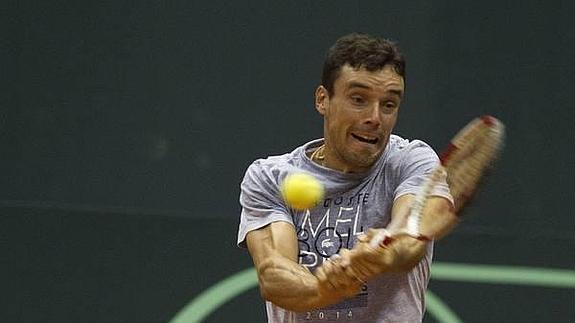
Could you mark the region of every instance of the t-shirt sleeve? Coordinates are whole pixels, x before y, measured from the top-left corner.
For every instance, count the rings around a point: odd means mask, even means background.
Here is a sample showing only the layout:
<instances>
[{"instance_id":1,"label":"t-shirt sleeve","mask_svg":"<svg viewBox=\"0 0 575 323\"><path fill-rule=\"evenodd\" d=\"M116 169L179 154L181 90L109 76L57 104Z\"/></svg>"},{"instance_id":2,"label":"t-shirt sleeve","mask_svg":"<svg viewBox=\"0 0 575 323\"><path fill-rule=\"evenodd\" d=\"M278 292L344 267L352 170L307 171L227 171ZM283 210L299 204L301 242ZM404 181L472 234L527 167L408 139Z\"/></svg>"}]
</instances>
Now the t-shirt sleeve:
<instances>
[{"instance_id":1,"label":"t-shirt sleeve","mask_svg":"<svg viewBox=\"0 0 575 323\"><path fill-rule=\"evenodd\" d=\"M420 189L425 180L440 163L439 158L432 148L422 141L414 140L405 147L403 153L401 160L399 175L399 183L394 192L394 200L403 195L410 194L416 194ZM438 184L432 192L432 196L439 196L447 199L453 204L453 199L449 192L449 188L444 178Z\"/></svg>"},{"instance_id":2,"label":"t-shirt sleeve","mask_svg":"<svg viewBox=\"0 0 575 323\"><path fill-rule=\"evenodd\" d=\"M248 232L262 227L273 222L282 221L294 224L292 218L281 197L279 190L278 180L272 171L262 166L260 161L255 161L247 170L240 187L240 203L242 208L241 213L237 241L238 246L246 248L245 238Z\"/></svg>"}]
</instances>

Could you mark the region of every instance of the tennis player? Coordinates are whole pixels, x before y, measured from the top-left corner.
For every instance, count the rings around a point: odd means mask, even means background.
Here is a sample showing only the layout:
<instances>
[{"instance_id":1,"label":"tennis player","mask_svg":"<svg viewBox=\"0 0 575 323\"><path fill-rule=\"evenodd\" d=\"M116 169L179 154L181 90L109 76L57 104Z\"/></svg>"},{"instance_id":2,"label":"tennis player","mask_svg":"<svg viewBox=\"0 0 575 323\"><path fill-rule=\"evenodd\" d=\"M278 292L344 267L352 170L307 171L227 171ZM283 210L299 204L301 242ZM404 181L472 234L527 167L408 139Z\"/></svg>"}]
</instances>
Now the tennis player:
<instances>
[{"instance_id":1,"label":"tennis player","mask_svg":"<svg viewBox=\"0 0 575 323\"><path fill-rule=\"evenodd\" d=\"M241 186L240 201L242 208L237 244L248 249L257 270L261 294L266 301L268 322L422 322L425 308L425 293L429 278L434 243L425 237L438 237L456 223L451 195L443 179L427 202L425 212L431 214L420 238L405 236L373 246L368 241L383 228L390 230L404 226L414 195L426 177L440 163L437 155L424 141L404 139L392 133L405 92L405 59L393 42L369 35L355 33L341 37L328 51L324 64L321 83L315 91L315 107L324 119L323 138L310 141L288 153L254 161L247 170ZM285 176L293 172L306 172L315 176L325 187L325 196L315 207L302 211L291 210L281 198L280 185Z\"/></svg>"}]
</instances>

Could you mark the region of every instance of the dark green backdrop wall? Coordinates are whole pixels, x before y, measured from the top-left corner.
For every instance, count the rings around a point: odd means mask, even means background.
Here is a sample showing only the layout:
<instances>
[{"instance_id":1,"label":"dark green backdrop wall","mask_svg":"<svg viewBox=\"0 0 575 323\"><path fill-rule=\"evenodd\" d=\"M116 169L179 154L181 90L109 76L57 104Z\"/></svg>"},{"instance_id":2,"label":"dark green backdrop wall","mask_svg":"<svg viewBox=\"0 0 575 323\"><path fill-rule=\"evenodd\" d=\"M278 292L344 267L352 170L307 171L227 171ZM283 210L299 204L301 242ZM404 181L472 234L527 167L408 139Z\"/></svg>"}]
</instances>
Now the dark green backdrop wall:
<instances>
[{"instance_id":1,"label":"dark green backdrop wall","mask_svg":"<svg viewBox=\"0 0 575 323\"><path fill-rule=\"evenodd\" d=\"M7 322L168 322L184 305L208 286L252 264L246 253L233 247L240 208L237 201L242 173L253 159L287 151L321 134L322 120L313 108L313 92L318 83L324 52L339 35L354 31L368 32L397 40L408 58L407 98L402 107L396 132L407 138L422 138L438 149L463 124L478 114L491 113L506 122L508 135L505 153L456 234L439 244L436 258L440 261L550 267L568 269L575 267L575 221L569 204L575 197L571 184L575 174L573 119L575 38L574 5L567 1L524 1L520 4L503 1L310 1L288 2L250 1L47 1L4 1L0 22L0 145L2 149L0 197L0 241L2 285L8 300L0 301L0 309ZM435 282L431 286L468 322L498 321L567 322L573 319L574 289L496 286ZM255 289L240 301L236 299L209 317L214 322L262 320L263 312ZM535 316L536 308L547 316Z\"/></svg>"}]
</instances>

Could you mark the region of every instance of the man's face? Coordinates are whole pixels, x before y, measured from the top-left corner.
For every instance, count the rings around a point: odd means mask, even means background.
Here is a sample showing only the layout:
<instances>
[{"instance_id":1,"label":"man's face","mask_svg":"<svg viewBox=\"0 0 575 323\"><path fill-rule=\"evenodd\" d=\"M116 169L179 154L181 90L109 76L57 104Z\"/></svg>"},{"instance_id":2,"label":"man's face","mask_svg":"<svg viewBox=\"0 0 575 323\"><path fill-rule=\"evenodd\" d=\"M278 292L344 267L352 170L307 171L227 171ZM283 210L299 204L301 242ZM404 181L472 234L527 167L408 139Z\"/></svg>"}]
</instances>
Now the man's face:
<instances>
[{"instance_id":1,"label":"man's face","mask_svg":"<svg viewBox=\"0 0 575 323\"><path fill-rule=\"evenodd\" d=\"M404 79L395 72L391 66L386 66L380 70L371 72L362 68L355 69L345 64L341 69L339 77L335 81L332 95L321 85L316 91L316 108L324 117L325 157L325 166L345 172L362 172L368 170L383 153L396 122L399 108L404 92Z\"/></svg>"}]
</instances>

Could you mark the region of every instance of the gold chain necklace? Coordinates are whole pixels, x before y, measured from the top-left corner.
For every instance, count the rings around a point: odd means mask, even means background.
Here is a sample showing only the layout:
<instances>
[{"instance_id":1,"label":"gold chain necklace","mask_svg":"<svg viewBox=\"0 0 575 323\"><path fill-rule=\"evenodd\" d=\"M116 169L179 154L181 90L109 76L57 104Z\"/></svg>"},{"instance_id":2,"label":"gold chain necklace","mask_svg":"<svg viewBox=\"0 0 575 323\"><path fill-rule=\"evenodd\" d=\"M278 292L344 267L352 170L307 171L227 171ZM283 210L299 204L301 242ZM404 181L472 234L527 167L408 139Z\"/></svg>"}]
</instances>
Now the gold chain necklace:
<instances>
[{"instance_id":1,"label":"gold chain necklace","mask_svg":"<svg viewBox=\"0 0 575 323\"><path fill-rule=\"evenodd\" d=\"M322 166L324 166L325 156L324 152L325 148L325 145L323 144L319 147L311 154L310 159L315 162Z\"/></svg>"}]
</instances>

